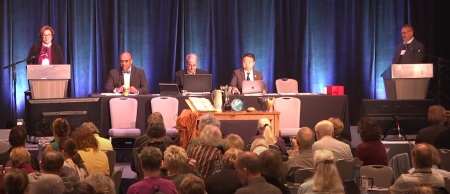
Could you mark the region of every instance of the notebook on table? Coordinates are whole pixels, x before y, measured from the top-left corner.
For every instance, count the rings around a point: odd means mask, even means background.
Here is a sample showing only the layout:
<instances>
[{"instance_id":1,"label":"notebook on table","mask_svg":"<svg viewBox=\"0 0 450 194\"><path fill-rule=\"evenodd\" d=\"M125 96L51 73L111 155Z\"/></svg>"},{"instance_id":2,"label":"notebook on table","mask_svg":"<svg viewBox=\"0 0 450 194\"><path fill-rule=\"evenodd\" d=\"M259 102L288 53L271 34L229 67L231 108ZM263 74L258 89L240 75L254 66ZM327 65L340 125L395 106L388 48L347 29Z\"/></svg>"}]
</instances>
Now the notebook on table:
<instances>
[{"instance_id":1,"label":"notebook on table","mask_svg":"<svg viewBox=\"0 0 450 194\"><path fill-rule=\"evenodd\" d=\"M178 84L172 83L159 83L160 95L179 95L180 93L179 89L177 85Z\"/></svg>"},{"instance_id":2,"label":"notebook on table","mask_svg":"<svg viewBox=\"0 0 450 194\"><path fill-rule=\"evenodd\" d=\"M265 88L265 84L263 80L258 80L250 81L244 80L242 84L242 94L257 94L261 93L262 94Z\"/></svg>"},{"instance_id":3,"label":"notebook on table","mask_svg":"<svg viewBox=\"0 0 450 194\"><path fill-rule=\"evenodd\" d=\"M192 94L201 94L210 93L212 89L212 74L184 74L183 89Z\"/></svg>"}]
</instances>

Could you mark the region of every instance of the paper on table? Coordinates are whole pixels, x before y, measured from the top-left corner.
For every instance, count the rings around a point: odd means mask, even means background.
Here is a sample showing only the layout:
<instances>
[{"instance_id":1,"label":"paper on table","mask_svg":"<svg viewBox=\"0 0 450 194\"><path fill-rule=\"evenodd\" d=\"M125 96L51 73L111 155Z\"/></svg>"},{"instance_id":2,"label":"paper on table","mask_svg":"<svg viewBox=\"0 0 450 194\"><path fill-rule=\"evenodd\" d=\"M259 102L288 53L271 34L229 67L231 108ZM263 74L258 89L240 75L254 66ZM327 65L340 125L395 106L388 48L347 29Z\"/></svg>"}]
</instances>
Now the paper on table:
<instances>
[{"instance_id":1,"label":"paper on table","mask_svg":"<svg viewBox=\"0 0 450 194\"><path fill-rule=\"evenodd\" d=\"M120 96L123 94L119 93L102 93L99 95L112 96Z\"/></svg>"}]
</instances>

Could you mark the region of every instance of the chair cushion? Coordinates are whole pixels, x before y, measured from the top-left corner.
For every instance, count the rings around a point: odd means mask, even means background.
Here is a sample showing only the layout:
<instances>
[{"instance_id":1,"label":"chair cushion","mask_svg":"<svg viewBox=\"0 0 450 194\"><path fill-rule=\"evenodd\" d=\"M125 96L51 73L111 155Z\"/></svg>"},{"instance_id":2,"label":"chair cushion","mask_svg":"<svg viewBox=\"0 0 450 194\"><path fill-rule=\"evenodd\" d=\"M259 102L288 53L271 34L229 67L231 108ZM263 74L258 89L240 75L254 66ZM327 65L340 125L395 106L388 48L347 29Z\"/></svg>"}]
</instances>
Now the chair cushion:
<instances>
[{"instance_id":1,"label":"chair cushion","mask_svg":"<svg viewBox=\"0 0 450 194\"><path fill-rule=\"evenodd\" d=\"M136 128L129 128L127 129L110 129L109 132L109 136L112 137L137 137L141 135L141 130Z\"/></svg>"}]
</instances>

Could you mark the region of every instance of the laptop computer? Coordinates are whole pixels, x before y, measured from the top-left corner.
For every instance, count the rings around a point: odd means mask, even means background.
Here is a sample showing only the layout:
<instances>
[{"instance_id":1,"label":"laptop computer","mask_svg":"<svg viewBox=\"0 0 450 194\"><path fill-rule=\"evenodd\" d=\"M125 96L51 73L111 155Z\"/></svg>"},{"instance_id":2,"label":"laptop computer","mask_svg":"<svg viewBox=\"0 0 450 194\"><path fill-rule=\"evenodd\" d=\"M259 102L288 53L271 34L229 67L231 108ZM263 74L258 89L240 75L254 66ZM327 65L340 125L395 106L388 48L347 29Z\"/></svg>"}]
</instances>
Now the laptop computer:
<instances>
[{"instance_id":1,"label":"laptop computer","mask_svg":"<svg viewBox=\"0 0 450 194\"><path fill-rule=\"evenodd\" d=\"M184 74L184 78L183 89L184 90L191 93L210 93L212 89L212 74Z\"/></svg>"},{"instance_id":2,"label":"laptop computer","mask_svg":"<svg viewBox=\"0 0 450 194\"><path fill-rule=\"evenodd\" d=\"M265 88L265 84L263 80L258 80L250 81L244 80L242 84L242 94L252 94L263 93L263 91Z\"/></svg>"},{"instance_id":3,"label":"laptop computer","mask_svg":"<svg viewBox=\"0 0 450 194\"><path fill-rule=\"evenodd\" d=\"M160 95L179 95L180 93L179 89L176 83L159 83L160 93Z\"/></svg>"}]
</instances>

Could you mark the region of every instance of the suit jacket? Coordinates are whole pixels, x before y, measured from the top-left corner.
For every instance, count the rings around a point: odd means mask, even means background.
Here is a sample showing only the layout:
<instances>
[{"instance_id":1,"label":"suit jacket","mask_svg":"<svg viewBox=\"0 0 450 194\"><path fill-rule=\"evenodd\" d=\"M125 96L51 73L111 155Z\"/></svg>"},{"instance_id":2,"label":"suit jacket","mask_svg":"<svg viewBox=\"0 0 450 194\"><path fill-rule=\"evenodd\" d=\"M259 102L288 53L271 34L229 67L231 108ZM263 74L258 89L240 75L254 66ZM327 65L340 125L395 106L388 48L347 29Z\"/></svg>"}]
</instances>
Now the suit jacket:
<instances>
[{"instance_id":1,"label":"suit jacket","mask_svg":"<svg viewBox=\"0 0 450 194\"><path fill-rule=\"evenodd\" d=\"M405 43L404 45L403 42L398 44L396 48L392 62L392 64L410 64L421 63L423 62L424 54L423 55L424 49L424 45L420 42L418 40L414 39L412 42L405 47ZM402 50L406 50L404 54L405 55L400 55Z\"/></svg>"},{"instance_id":2,"label":"suit jacket","mask_svg":"<svg viewBox=\"0 0 450 194\"><path fill-rule=\"evenodd\" d=\"M184 74L188 74L186 69L182 69L184 70L177 71L175 74L175 77L174 82L177 84L181 91L182 88L183 90L184 80ZM197 68L195 74L208 74L208 72L206 70L200 69Z\"/></svg>"},{"instance_id":3,"label":"suit jacket","mask_svg":"<svg viewBox=\"0 0 450 194\"><path fill-rule=\"evenodd\" d=\"M243 68L239 68L241 69L234 70L233 73L232 78L229 85L233 87L237 87L238 89L238 90L242 92L242 83L246 78L245 72ZM253 68L253 72L254 80L263 80L263 76L261 72L254 69ZM265 87L265 91L267 91L267 88L265 84L264 89Z\"/></svg>"},{"instance_id":4,"label":"suit jacket","mask_svg":"<svg viewBox=\"0 0 450 194\"><path fill-rule=\"evenodd\" d=\"M135 66L132 66L131 69L130 82L130 86L134 86L139 92L139 94L148 94L149 92L148 83L145 74L144 70ZM108 92L114 92L114 89L124 84L124 80L121 68L117 68L110 71L105 86L105 91Z\"/></svg>"},{"instance_id":5,"label":"suit jacket","mask_svg":"<svg viewBox=\"0 0 450 194\"><path fill-rule=\"evenodd\" d=\"M52 64L64 64L64 60L62 51L61 47L57 44L56 43L52 43L51 47L52 55ZM38 64L38 59L39 57L42 44L42 42L37 42L33 44L29 51L28 58L33 57L31 56L36 56L36 58L32 59L27 61L27 64Z\"/></svg>"},{"instance_id":6,"label":"suit jacket","mask_svg":"<svg viewBox=\"0 0 450 194\"><path fill-rule=\"evenodd\" d=\"M260 178L256 178L248 183L248 185L242 188L238 189L235 193L236 194L252 194L256 193L261 194L280 194L282 193L280 189L279 189L273 185L267 182L264 177L258 177Z\"/></svg>"},{"instance_id":7,"label":"suit jacket","mask_svg":"<svg viewBox=\"0 0 450 194\"><path fill-rule=\"evenodd\" d=\"M353 158L350 146L349 145L338 140L330 136L324 136L319 140L315 142L312 146L312 153L313 153L317 150L323 149L327 149L333 152L335 159L335 160L344 159L349 159Z\"/></svg>"}]
</instances>

